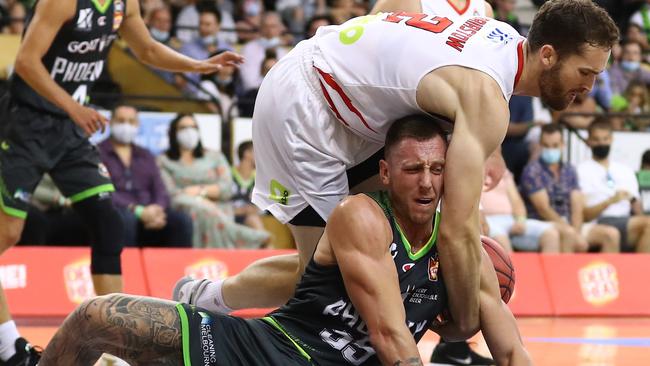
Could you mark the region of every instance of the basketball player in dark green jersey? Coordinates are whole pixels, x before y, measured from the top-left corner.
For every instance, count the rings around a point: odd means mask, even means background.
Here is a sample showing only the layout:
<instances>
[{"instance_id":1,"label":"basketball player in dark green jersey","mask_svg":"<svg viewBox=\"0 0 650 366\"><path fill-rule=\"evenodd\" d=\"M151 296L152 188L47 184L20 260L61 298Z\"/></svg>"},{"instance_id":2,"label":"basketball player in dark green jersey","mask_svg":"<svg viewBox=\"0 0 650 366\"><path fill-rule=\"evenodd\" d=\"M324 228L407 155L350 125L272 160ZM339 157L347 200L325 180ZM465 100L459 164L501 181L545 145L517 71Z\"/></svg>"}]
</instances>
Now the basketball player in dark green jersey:
<instances>
[{"instance_id":1,"label":"basketball player in dark green jersey","mask_svg":"<svg viewBox=\"0 0 650 366\"><path fill-rule=\"evenodd\" d=\"M458 339L458 329L453 322L435 320L448 303L444 283L444 263L439 263L436 244L439 216L436 209L442 193L447 142L444 133L426 117L416 116L403 119L393 125L387 134L384 160L380 161L380 178L389 191L348 197L332 213L322 237L292 300L263 319L245 319L213 313L188 305L149 298L120 295L111 295L86 301L68 317L44 353L40 366L92 364L104 351L136 364L225 366L238 365L315 365L324 366L347 365L422 365L416 343L429 328L451 340ZM501 299L492 263L484 252L481 270L480 310L482 331L492 354L499 364L519 366L532 364L522 344L514 317Z\"/></svg>"}]
</instances>

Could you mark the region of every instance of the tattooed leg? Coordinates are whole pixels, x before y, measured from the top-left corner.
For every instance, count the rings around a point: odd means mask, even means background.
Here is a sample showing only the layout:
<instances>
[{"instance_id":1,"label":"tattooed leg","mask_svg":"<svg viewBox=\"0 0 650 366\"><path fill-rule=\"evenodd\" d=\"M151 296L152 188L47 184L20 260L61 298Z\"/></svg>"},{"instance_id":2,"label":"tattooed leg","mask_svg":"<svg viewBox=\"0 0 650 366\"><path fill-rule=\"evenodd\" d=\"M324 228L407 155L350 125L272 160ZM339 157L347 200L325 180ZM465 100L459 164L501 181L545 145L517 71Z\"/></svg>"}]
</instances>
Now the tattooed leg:
<instances>
[{"instance_id":1,"label":"tattooed leg","mask_svg":"<svg viewBox=\"0 0 650 366\"><path fill-rule=\"evenodd\" d=\"M129 296L120 294L112 294L85 301L72 313L67 318L47 347L38 365L43 366L57 365L82 366L93 365L103 352L117 356L133 365L182 365L181 331L180 318L173 302L153 298Z\"/></svg>"}]
</instances>

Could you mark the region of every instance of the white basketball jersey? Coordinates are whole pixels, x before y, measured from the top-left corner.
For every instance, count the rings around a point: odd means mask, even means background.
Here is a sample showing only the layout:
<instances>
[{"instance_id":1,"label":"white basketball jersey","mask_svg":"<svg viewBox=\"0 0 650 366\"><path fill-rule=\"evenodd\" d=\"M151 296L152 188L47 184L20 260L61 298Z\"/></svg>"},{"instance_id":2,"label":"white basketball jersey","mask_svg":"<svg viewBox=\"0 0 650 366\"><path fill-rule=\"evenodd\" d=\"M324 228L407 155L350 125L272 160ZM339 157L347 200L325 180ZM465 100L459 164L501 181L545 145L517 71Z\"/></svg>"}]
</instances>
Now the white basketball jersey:
<instances>
[{"instance_id":1,"label":"white basketball jersey","mask_svg":"<svg viewBox=\"0 0 650 366\"><path fill-rule=\"evenodd\" d=\"M321 86L330 107L339 121L363 138L378 143L383 143L388 129L393 121L406 115L423 112L416 102L416 90L421 79L435 69L446 66L461 66L481 71L492 77L500 86L503 96L494 95L509 100L523 65L522 37L508 24L491 19L478 17L459 19L455 21L432 15L399 12L395 13L383 13L355 18L341 25L321 27L313 38L306 42L315 42L317 46L314 58L314 65L319 75Z\"/></svg>"},{"instance_id":2,"label":"white basketball jersey","mask_svg":"<svg viewBox=\"0 0 650 366\"><path fill-rule=\"evenodd\" d=\"M485 17L485 0L466 0L465 5L459 7L449 0L421 0L422 12L426 14L435 14L439 16L444 16L453 19L461 17L477 17L475 16Z\"/></svg>"}]
</instances>

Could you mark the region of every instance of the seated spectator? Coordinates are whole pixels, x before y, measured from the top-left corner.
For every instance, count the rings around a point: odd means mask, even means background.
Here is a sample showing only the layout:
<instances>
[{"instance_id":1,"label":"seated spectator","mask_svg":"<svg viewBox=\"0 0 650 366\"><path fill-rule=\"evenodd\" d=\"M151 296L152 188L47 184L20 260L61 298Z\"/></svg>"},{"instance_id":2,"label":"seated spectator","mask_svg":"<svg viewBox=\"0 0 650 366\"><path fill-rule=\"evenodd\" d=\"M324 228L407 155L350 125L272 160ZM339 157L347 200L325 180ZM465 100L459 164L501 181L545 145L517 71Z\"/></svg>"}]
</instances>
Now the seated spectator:
<instances>
[{"instance_id":1,"label":"seated spectator","mask_svg":"<svg viewBox=\"0 0 650 366\"><path fill-rule=\"evenodd\" d=\"M235 0L235 16L237 32L237 35L239 42L244 44L256 39L260 36L259 31L261 23L261 17L265 10L263 1L259 0Z\"/></svg>"},{"instance_id":2,"label":"seated spectator","mask_svg":"<svg viewBox=\"0 0 650 366\"><path fill-rule=\"evenodd\" d=\"M335 24L341 24L352 18L364 15L366 15L368 11L365 7L354 0L327 0L327 4L330 10L330 14L334 20Z\"/></svg>"},{"instance_id":3,"label":"seated spectator","mask_svg":"<svg viewBox=\"0 0 650 366\"><path fill-rule=\"evenodd\" d=\"M253 113L254 106L256 98L259 88L255 88L246 91L239 97L238 102L238 106L240 115L247 117L252 117ZM277 61L278 61L276 53L274 49L268 49L266 53L265 57L261 64L260 73L263 79Z\"/></svg>"},{"instance_id":4,"label":"seated spectator","mask_svg":"<svg viewBox=\"0 0 650 366\"><path fill-rule=\"evenodd\" d=\"M170 208L169 196L163 183L154 156L147 150L134 144L139 125L137 111L133 106L121 105L114 109L111 118L110 127L111 137L98 145L101 158L110 173L115 189L113 196L113 202L123 218L125 225L125 246L136 246L190 247L192 243L192 222L187 214Z\"/></svg>"},{"instance_id":5,"label":"seated spectator","mask_svg":"<svg viewBox=\"0 0 650 366\"><path fill-rule=\"evenodd\" d=\"M524 167L530 159L530 148L529 143L526 137L530 129L538 124L534 122L532 98L527 96L519 96L513 95L509 102L510 120L505 138L502 144L502 149L503 155L507 168L513 173L515 181L518 182Z\"/></svg>"},{"instance_id":6,"label":"seated spectator","mask_svg":"<svg viewBox=\"0 0 650 366\"><path fill-rule=\"evenodd\" d=\"M650 217L642 215L637 178L631 168L609 159L609 154L613 138L612 129L606 118L595 121L589 129L588 143L592 151L592 159L585 161L578 166L578 174L581 188L585 196L584 220L595 220L599 223L613 226L617 228L620 234L623 251L650 252Z\"/></svg>"},{"instance_id":7,"label":"seated spectator","mask_svg":"<svg viewBox=\"0 0 650 366\"><path fill-rule=\"evenodd\" d=\"M267 232L249 228L234 221L234 213L230 200L232 196L233 184L230 167L224 155L220 152L203 150L198 125L193 116L180 114L171 123L169 129L169 148L159 161L162 169L163 177L171 194L173 206L190 214L193 220L194 228L193 246L199 248L211 247L216 248L259 248L269 242L270 236Z\"/></svg>"},{"instance_id":8,"label":"seated spectator","mask_svg":"<svg viewBox=\"0 0 650 366\"><path fill-rule=\"evenodd\" d=\"M523 200L518 191L511 173L507 171L495 188L487 192L482 193L481 198L482 211L486 218L489 229L489 236L497 240L509 253L514 248L519 251L540 251L544 253L560 253L560 237L559 232L552 223L528 218Z\"/></svg>"},{"instance_id":9,"label":"seated spectator","mask_svg":"<svg viewBox=\"0 0 650 366\"><path fill-rule=\"evenodd\" d=\"M90 242L90 235L82 219L72 208L71 201L59 191L49 174L45 174L31 197L31 203L19 245L46 245L69 246L88 246Z\"/></svg>"},{"instance_id":10,"label":"seated spectator","mask_svg":"<svg viewBox=\"0 0 650 366\"><path fill-rule=\"evenodd\" d=\"M311 38L315 35L317 31L320 27L334 24L334 19L329 15L319 15L310 19L307 23L305 28L306 32L305 39Z\"/></svg>"},{"instance_id":11,"label":"seated spectator","mask_svg":"<svg viewBox=\"0 0 650 366\"><path fill-rule=\"evenodd\" d=\"M22 2L16 1L11 4L8 8L8 15L9 19L7 24L2 33L16 35L22 35L24 29L25 23L25 19L27 12L25 6Z\"/></svg>"},{"instance_id":12,"label":"seated spectator","mask_svg":"<svg viewBox=\"0 0 650 366\"><path fill-rule=\"evenodd\" d=\"M196 96L201 99L206 100L207 105L211 112L220 114L223 121L229 121L231 117L235 117L239 116L238 108L231 108L236 105L236 94L240 85L239 70L234 66L222 66L220 70L212 74L205 74L201 75L201 89ZM217 55L225 51L221 50L211 56Z\"/></svg>"},{"instance_id":13,"label":"seated spectator","mask_svg":"<svg viewBox=\"0 0 650 366\"><path fill-rule=\"evenodd\" d=\"M610 80L611 78L612 93L622 95L631 81L636 80L647 86L650 84L650 71L641 67L642 56L641 47L637 42L627 41L622 46L622 53L620 62L616 62L612 64L609 70Z\"/></svg>"},{"instance_id":14,"label":"seated spectator","mask_svg":"<svg viewBox=\"0 0 650 366\"><path fill-rule=\"evenodd\" d=\"M172 22L172 17L170 9L167 5L162 5L162 6L152 9L147 20L148 22L148 27L152 38L174 49L179 49L181 45L180 41L176 38L171 36ZM151 68L151 70L162 77L166 81L169 83L174 83L174 73L155 68Z\"/></svg>"},{"instance_id":15,"label":"seated spectator","mask_svg":"<svg viewBox=\"0 0 650 366\"><path fill-rule=\"evenodd\" d=\"M593 121L597 112L597 105L595 99L589 95L581 94L577 94L573 102L563 111L553 111L552 113L554 121L576 129L586 129ZM570 113L580 113L586 115L567 115Z\"/></svg>"},{"instance_id":16,"label":"seated spectator","mask_svg":"<svg viewBox=\"0 0 650 366\"><path fill-rule=\"evenodd\" d=\"M593 97L599 107L604 111L609 111L611 107L611 103L613 95L611 87L611 82L608 70L606 69L598 75L589 96Z\"/></svg>"},{"instance_id":17,"label":"seated spectator","mask_svg":"<svg viewBox=\"0 0 650 366\"><path fill-rule=\"evenodd\" d=\"M636 42L641 46L643 55L647 55L647 54L650 49L648 42L648 39L644 32L642 27L633 23L628 25L626 32L625 39ZM643 59L647 59L644 56Z\"/></svg>"},{"instance_id":18,"label":"seated spectator","mask_svg":"<svg viewBox=\"0 0 650 366\"><path fill-rule=\"evenodd\" d=\"M275 50L278 59L282 57L286 54L286 50L280 46L282 46L280 37L284 31L284 27L278 14L274 12L267 12L262 15L260 32L261 37L249 42L242 48L241 53L245 59L245 63L240 66L240 73L243 84L243 90L246 91L259 88L261 84L263 77L260 73L260 69L263 61L268 50Z\"/></svg>"},{"instance_id":19,"label":"seated spectator","mask_svg":"<svg viewBox=\"0 0 650 366\"><path fill-rule=\"evenodd\" d=\"M510 24L517 32L521 33L522 29L517 16L514 11L515 10L516 0L496 0L491 4L494 4L493 10L495 19Z\"/></svg>"},{"instance_id":20,"label":"seated spectator","mask_svg":"<svg viewBox=\"0 0 650 366\"><path fill-rule=\"evenodd\" d=\"M612 112L620 112L627 113L631 116L626 117L610 116L610 121L611 125L614 130L624 130L645 131L650 124L649 118L635 118L634 115L645 114L650 113L650 95L646 86L638 81L634 80L629 83L623 95L615 95L612 101Z\"/></svg>"},{"instance_id":21,"label":"seated spectator","mask_svg":"<svg viewBox=\"0 0 650 366\"><path fill-rule=\"evenodd\" d=\"M650 0L646 0L639 10L633 14L630 18L628 27L633 26L633 25L639 28L644 36L645 36L646 40L650 40L650 22L647 21L647 19L650 19L650 12L649 14L650 6Z\"/></svg>"},{"instance_id":22,"label":"seated spectator","mask_svg":"<svg viewBox=\"0 0 650 366\"><path fill-rule=\"evenodd\" d=\"M232 50L232 46L222 40L218 37L220 29L220 14L216 6L209 7L207 6L199 8L199 36L181 47L180 52L185 55L199 60L208 58L211 54L215 54L219 50ZM185 89L185 91L196 95L200 81L200 75L196 73L185 73L187 80L185 82L177 78L177 84Z\"/></svg>"},{"instance_id":23,"label":"seated spectator","mask_svg":"<svg viewBox=\"0 0 650 366\"><path fill-rule=\"evenodd\" d=\"M573 167L569 164L562 162L562 152L564 145L562 131L559 125L554 124L543 125L540 140L542 150L539 159L530 162L524 169L521 180L522 194L525 200L528 213L531 218L553 222L560 232L561 246L562 252L584 252L591 248L599 248L605 252L618 252L620 236L616 228L610 226L590 223L583 226L583 198L579 188L577 175Z\"/></svg>"},{"instance_id":24,"label":"seated spectator","mask_svg":"<svg viewBox=\"0 0 650 366\"><path fill-rule=\"evenodd\" d=\"M252 193L255 181L255 164L253 144L252 141L245 141L240 144L237 151L239 164L232 168L232 173L234 180L232 201L235 214L235 221L237 222L259 230L265 229L261 219L260 211L252 202Z\"/></svg>"},{"instance_id":25,"label":"seated spectator","mask_svg":"<svg viewBox=\"0 0 650 366\"><path fill-rule=\"evenodd\" d=\"M642 210L645 215L650 215L650 150L646 150L642 156L641 166L641 170L637 173L637 177L639 185L639 190L641 198Z\"/></svg>"}]
</instances>

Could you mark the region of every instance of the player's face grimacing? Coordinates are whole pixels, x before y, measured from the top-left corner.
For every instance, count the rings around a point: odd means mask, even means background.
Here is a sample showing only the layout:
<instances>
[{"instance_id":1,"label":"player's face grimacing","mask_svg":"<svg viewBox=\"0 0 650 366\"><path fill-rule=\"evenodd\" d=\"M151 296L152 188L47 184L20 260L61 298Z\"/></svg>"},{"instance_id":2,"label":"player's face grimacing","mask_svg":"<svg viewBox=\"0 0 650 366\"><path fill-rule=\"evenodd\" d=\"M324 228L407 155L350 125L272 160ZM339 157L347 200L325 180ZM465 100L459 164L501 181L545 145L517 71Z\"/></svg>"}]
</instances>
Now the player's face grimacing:
<instances>
[{"instance_id":1,"label":"player's face grimacing","mask_svg":"<svg viewBox=\"0 0 650 366\"><path fill-rule=\"evenodd\" d=\"M555 110L562 110L566 108L573 102L577 95L589 93L593 86L597 75L605 69L609 57L610 51L602 48L589 45L582 46L582 53L566 56L562 59L555 62L550 68L543 70L539 79L539 85L542 102Z\"/></svg>"},{"instance_id":2,"label":"player's face grimacing","mask_svg":"<svg viewBox=\"0 0 650 366\"><path fill-rule=\"evenodd\" d=\"M447 144L442 137L438 136L421 142L411 138L404 139L388 152L387 159L380 162L380 174L383 184L388 185L388 190L391 195L395 211L400 212L398 216L408 220L413 224L420 224L431 223L443 189L443 176Z\"/></svg>"}]
</instances>

